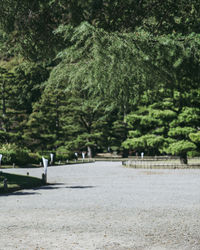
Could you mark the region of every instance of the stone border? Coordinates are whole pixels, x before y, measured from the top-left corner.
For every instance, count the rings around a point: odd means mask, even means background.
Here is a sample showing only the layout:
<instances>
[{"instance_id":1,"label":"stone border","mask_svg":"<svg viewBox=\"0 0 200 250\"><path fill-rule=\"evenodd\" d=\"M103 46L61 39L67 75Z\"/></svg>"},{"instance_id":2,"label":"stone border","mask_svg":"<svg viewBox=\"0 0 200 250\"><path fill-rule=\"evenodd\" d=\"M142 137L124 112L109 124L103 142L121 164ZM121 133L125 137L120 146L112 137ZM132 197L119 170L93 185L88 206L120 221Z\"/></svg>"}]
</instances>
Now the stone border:
<instances>
[{"instance_id":1,"label":"stone border","mask_svg":"<svg viewBox=\"0 0 200 250\"><path fill-rule=\"evenodd\" d=\"M129 168L142 169L200 169L200 164L178 164L159 162L161 163L153 163L146 161L122 161L122 165L125 167Z\"/></svg>"}]
</instances>

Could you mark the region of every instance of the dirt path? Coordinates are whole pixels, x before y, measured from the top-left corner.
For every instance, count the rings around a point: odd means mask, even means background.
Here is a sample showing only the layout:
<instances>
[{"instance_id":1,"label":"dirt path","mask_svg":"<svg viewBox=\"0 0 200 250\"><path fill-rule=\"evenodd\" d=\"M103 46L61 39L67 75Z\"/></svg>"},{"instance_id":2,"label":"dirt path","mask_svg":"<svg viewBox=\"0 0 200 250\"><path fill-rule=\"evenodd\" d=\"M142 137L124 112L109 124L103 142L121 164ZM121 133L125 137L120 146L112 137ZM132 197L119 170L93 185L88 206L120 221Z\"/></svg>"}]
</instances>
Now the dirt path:
<instances>
[{"instance_id":1,"label":"dirt path","mask_svg":"<svg viewBox=\"0 0 200 250\"><path fill-rule=\"evenodd\" d=\"M200 170L152 170L130 169L123 168L120 163L104 162L97 162L92 164L52 167L48 168L48 181L56 184L36 189L19 191L13 194L5 196L0 196L0 250L16 249L25 250L37 250L41 249L50 250L167 250L200 250ZM24 174L28 172L33 176L41 176L42 169L13 169L4 171Z\"/></svg>"}]
</instances>

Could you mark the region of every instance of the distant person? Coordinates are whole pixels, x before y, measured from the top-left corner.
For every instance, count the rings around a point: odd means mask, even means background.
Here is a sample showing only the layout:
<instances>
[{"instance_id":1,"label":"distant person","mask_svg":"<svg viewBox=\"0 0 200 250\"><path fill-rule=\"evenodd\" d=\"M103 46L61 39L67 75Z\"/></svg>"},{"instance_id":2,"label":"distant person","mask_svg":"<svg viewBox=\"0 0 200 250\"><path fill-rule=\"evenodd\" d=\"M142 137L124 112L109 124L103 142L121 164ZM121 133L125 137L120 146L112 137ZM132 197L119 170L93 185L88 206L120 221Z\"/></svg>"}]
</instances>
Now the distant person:
<instances>
[{"instance_id":1,"label":"distant person","mask_svg":"<svg viewBox=\"0 0 200 250\"><path fill-rule=\"evenodd\" d=\"M144 152L141 152L141 157L143 160L144 156Z\"/></svg>"},{"instance_id":2,"label":"distant person","mask_svg":"<svg viewBox=\"0 0 200 250\"><path fill-rule=\"evenodd\" d=\"M78 160L78 154L79 153L75 152L75 159Z\"/></svg>"}]
</instances>

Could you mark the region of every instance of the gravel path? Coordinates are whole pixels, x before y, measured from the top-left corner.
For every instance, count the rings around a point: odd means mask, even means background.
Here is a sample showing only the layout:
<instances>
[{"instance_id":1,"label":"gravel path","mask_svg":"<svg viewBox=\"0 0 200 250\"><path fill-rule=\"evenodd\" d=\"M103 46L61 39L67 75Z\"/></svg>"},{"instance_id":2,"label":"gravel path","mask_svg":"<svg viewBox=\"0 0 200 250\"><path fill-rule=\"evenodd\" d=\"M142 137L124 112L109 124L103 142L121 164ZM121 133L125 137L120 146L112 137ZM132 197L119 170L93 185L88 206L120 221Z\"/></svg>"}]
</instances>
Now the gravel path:
<instances>
[{"instance_id":1,"label":"gravel path","mask_svg":"<svg viewBox=\"0 0 200 250\"><path fill-rule=\"evenodd\" d=\"M0 196L0 250L11 250L15 249L26 250L100 250L200 250L200 170L147 170L122 168L121 163L103 162L97 162L88 164L53 167L48 167L48 181L56 184L36 189L19 191L9 195ZM33 176L41 176L42 169L12 169L3 171L24 174L28 171Z\"/></svg>"}]
</instances>

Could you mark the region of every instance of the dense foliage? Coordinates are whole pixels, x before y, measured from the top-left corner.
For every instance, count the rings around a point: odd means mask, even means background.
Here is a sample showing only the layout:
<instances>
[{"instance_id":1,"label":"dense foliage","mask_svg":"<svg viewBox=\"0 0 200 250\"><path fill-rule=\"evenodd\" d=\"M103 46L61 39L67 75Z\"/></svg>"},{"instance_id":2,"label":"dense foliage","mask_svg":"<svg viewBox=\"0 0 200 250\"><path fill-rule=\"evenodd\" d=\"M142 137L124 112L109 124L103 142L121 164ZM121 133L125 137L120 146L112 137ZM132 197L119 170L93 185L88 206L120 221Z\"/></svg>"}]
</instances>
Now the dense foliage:
<instances>
[{"instance_id":1,"label":"dense foliage","mask_svg":"<svg viewBox=\"0 0 200 250\"><path fill-rule=\"evenodd\" d=\"M200 137L200 86L200 3L196 0L187 1L183 0L172 1L150 0L116 0L58 1L54 0L36 1L18 0L14 1L2 0L0 13L0 144L13 143L20 148L25 147L34 152L39 151L53 151L71 157L75 151L87 151L89 156L103 151L112 150L123 153L124 157L128 153L144 152L149 155L167 154L180 155L182 163L187 163L187 155L199 155Z\"/></svg>"}]
</instances>

